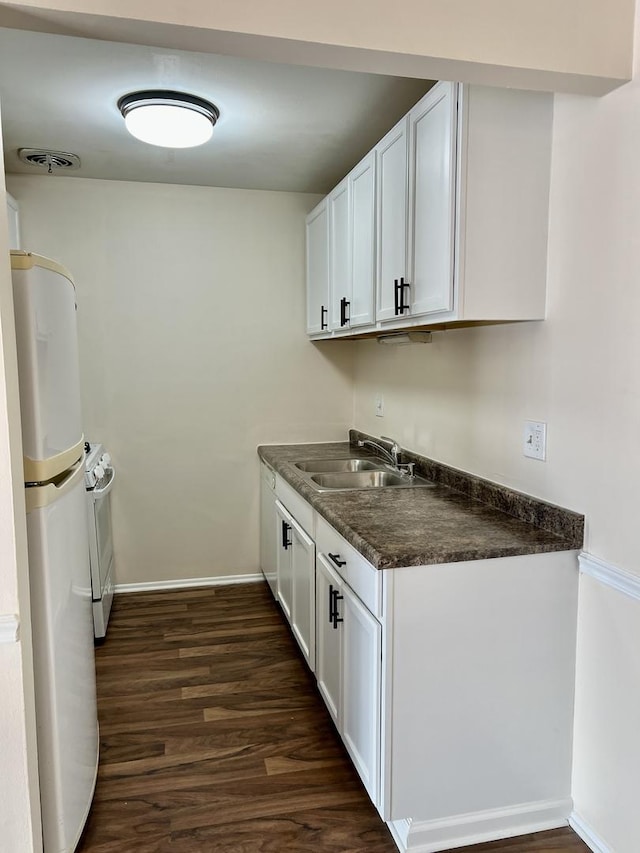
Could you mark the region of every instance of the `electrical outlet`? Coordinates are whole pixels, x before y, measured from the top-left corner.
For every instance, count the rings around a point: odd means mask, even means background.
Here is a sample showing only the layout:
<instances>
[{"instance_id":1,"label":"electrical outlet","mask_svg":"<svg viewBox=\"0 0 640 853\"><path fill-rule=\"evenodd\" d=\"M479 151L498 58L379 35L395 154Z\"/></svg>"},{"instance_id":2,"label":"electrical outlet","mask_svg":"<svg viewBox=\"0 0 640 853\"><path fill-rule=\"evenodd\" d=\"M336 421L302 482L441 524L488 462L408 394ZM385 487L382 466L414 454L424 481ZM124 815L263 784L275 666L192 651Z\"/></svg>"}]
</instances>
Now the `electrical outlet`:
<instances>
[{"instance_id":1,"label":"electrical outlet","mask_svg":"<svg viewBox=\"0 0 640 853\"><path fill-rule=\"evenodd\" d=\"M378 392L375 397L375 415L378 417L384 417L384 401L382 393Z\"/></svg>"},{"instance_id":2,"label":"electrical outlet","mask_svg":"<svg viewBox=\"0 0 640 853\"><path fill-rule=\"evenodd\" d=\"M538 422L526 421L524 429L523 454L527 457L544 461L546 460L546 423L542 422Z\"/></svg>"}]
</instances>

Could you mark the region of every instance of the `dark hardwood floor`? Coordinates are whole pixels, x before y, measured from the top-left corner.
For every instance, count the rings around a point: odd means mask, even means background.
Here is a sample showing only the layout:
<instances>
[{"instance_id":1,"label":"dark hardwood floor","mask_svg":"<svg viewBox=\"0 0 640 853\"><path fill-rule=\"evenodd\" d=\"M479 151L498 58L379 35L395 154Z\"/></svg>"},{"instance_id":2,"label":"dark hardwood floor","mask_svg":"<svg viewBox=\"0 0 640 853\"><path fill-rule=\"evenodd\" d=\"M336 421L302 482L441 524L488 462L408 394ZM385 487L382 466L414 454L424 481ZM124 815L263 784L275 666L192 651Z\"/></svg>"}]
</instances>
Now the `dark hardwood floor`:
<instances>
[{"instance_id":1,"label":"dark hardwood floor","mask_svg":"<svg viewBox=\"0 0 640 853\"><path fill-rule=\"evenodd\" d=\"M254 584L173 592L116 596L106 642L96 652L101 745L100 767L93 806L78 853L203 853L214 851L233 853L397 853L395 844L366 795L266 585ZM588 849L569 829L564 829L466 848L467 853L588 853Z\"/></svg>"}]
</instances>

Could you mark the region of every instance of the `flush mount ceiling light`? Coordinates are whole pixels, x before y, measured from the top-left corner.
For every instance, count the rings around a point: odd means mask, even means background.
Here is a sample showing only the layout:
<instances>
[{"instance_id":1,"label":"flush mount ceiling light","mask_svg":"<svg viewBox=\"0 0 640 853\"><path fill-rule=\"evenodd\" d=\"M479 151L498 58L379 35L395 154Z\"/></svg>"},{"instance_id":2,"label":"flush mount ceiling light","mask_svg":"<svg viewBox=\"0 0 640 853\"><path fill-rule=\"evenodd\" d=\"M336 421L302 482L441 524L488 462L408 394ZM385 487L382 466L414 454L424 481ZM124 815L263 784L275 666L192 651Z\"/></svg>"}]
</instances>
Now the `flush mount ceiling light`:
<instances>
[{"instance_id":1,"label":"flush mount ceiling light","mask_svg":"<svg viewBox=\"0 0 640 853\"><path fill-rule=\"evenodd\" d=\"M170 148L187 148L204 144L211 138L213 127L219 117L219 110L214 104L195 96L180 92L164 90L148 90L128 94L119 99L118 106L129 132L138 139L149 144Z\"/></svg>"}]
</instances>

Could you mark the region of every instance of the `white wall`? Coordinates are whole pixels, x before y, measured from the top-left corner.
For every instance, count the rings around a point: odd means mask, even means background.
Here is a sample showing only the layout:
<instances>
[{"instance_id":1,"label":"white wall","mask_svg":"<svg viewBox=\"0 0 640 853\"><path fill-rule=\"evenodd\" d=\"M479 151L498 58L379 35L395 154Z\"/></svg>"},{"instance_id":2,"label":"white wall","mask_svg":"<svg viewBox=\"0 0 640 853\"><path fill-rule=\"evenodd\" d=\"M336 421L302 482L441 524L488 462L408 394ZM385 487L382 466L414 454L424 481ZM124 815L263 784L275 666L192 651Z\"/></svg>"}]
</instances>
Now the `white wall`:
<instances>
[{"instance_id":1,"label":"white wall","mask_svg":"<svg viewBox=\"0 0 640 853\"><path fill-rule=\"evenodd\" d=\"M637 70L633 82L600 100L568 96L556 97L550 213L548 315L546 322L436 333L433 344L393 349L365 343L357 345L355 418L358 429L395 436L413 450L585 513L587 521L585 550L640 577L640 553L637 530L640 501L640 333L640 81ZM607 590L594 591L595 580L582 581L580 616L575 766L575 805L583 820L617 853L636 853L640 845L640 812L629 804L640 789L640 743L636 732L640 715L640 602ZM524 459L521 445L524 419L548 422L548 462ZM374 417L374 392L384 394L385 418Z\"/></svg>"},{"instance_id":2,"label":"white wall","mask_svg":"<svg viewBox=\"0 0 640 853\"><path fill-rule=\"evenodd\" d=\"M258 463L255 450L258 443L343 439L352 421L351 345L319 346L307 342L304 332L304 216L317 199L308 195L46 177L8 176L10 190L20 203L24 247L60 259L72 271L77 283L85 432L89 439L103 441L115 459L118 480L113 492L115 545L118 583L258 573Z\"/></svg>"}]
</instances>

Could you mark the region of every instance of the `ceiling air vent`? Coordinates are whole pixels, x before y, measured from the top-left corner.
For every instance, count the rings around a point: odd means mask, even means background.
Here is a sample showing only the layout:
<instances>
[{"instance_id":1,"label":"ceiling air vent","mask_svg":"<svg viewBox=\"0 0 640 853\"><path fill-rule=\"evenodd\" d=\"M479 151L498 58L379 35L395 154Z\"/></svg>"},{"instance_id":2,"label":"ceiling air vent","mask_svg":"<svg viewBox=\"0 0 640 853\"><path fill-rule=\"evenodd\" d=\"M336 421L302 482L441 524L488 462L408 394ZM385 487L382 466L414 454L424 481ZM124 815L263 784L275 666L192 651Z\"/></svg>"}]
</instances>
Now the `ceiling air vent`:
<instances>
[{"instance_id":1,"label":"ceiling air vent","mask_svg":"<svg viewBox=\"0 0 640 853\"><path fill-rule=\"evenodd\" d=\"M43 149L27 148L22 148L17 151L20 160L30 165L33 165L46 170L50 175L55 170L74 170L80 168L80 158L76 155L72 153L55 151Z\"/></svg>"}]
</instances>

